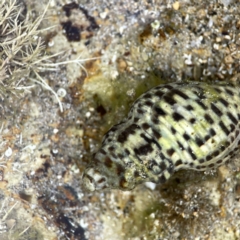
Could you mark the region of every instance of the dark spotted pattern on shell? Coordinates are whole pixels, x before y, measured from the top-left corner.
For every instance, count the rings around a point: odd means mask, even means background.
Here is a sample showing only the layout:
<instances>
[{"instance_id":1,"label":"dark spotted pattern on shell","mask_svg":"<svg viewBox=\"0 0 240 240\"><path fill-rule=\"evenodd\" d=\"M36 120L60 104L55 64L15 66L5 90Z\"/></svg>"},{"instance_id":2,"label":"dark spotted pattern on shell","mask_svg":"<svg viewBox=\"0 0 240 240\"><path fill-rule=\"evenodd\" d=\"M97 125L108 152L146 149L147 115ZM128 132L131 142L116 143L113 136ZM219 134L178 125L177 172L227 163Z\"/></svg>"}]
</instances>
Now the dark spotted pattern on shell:
<instances>
[{"instance_id":1,"label":"dark spotted pattern on shell","mask_svg":"<svg viewBox=\"0 0 240 240\"><path fill-rule=\"evenodd\" d=\"M176 171L183 168L187 169L202 170L219 166L229 159L237 151L240 138L239 120L240 118L240 90L235 84L223 82L214 83L192 82L180 82L161 85L150 90L138 98L133 105L126 119L122 122L112 127L106 134L103 140L101 148L94 155L91 163L84 172L83 179L84 186L90 191L107 188L113 188L125 190L131 190L138 184L149 181L156 183L164 183Z\"/></svg>"}]
</instances>

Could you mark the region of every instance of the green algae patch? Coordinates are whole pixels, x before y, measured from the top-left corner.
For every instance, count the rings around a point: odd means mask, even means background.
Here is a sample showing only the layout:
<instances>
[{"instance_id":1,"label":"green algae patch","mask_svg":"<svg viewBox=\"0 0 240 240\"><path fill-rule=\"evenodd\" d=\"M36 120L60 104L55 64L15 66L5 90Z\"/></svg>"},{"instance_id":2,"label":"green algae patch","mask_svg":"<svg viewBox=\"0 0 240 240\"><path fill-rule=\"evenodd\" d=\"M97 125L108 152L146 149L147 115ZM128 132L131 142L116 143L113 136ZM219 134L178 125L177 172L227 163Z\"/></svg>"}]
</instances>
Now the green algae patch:
<instances>
[{"instance_id":1,"label":"green algae patch","mask_svg":"<svg viewBox=\"0 0 240 240\"><path fill-rule=\"evenodd\" d=\"M146 204L141 204L141 209L136 209L136 211L132 211L130 215L129 216L129 221L125 222L123 225L123 230L128 238L134 238L139 236L143 236L147 238L148 239L156 239L156 237L164 237L164 224L162 224L162 220L164 220L158 218L161 212L163 212L166 207L158 201L156 200L157 201L149 202L145 205Z\"/></svg>"},{"instance_id":2,"label":"green algae patch","mask_svg":"<svg viewBox=\"0 0 240 240\"><path fill-rule=\"evenodd\" d=\"M87 103L89 107L93 107L98 113L102 118L102 122L104 123L106 130L116 123L120 122L126 117L131 105L141 94L145 92L149 89L165 82L157 76L150 74L143 78L139 76L133 78L129 75L125 74L120 75L117 79L112 80L105 77L101 74L90 77L84 84L82 90L83 96L82 100Z\"/></svg>"}]
</instances>

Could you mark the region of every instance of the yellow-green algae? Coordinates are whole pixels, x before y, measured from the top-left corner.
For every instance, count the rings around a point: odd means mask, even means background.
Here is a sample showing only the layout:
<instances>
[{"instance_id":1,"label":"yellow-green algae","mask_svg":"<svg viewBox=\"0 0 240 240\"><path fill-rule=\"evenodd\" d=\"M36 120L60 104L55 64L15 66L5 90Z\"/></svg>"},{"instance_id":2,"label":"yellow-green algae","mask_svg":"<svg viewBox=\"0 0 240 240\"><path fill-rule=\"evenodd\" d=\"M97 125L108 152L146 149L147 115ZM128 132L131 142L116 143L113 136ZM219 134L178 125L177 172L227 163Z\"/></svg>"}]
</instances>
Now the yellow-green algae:
<instances>
[{"instance_id":1,"label":"yellow-green algae","mask_svg":"<svg viewBox=\"0 0 240 240\"><path fill-rule=\"evenodd\" d=\"M116 79L107 79L102 75L91 76L91 80L85 82L83 86L83 97L92 107L96 108L99 106L103 106L107 113L103 118L101 122L101 128L107 130L113 125L119 122L126 116L133 101L137 99L141 94L145 92L149 89L160 84L166 83L166 80L161 79L153 73L149 73L142 79L140 75L133 79L126 74L122 74Z\"/></svg>"}]
</instances>

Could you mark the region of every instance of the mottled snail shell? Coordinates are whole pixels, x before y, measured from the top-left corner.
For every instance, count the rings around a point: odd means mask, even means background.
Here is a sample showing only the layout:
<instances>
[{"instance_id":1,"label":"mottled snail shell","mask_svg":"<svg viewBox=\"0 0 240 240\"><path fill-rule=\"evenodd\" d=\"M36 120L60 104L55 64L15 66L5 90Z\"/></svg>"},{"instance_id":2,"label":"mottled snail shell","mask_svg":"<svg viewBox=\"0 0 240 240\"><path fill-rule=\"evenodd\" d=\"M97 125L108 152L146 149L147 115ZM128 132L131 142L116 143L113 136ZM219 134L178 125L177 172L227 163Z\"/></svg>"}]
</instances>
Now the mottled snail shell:
<instances>
[{"instance_id":1,"label":"mottled snail shell","mask_svg":"<svg viewBox=\"0 0 240 240\"><path fill-rule=\"evenodd\" d=\"M216 167L222 164L234 155L237 151L240 138L239 120L240 118L240 94L239 87L233 83L221 82L214 83L196 82L178 82L161 85L153 88L138 98L133 105L126 119L122 122L112 127L106 134L100 148L94 155L90 164L86 169L83 176L83 183L86 189L92 191L107 188L114 188L124 190L131 190L138 184L145 182L164 183L176 171L180 169L186 169L203 170Z\"/></svg>"}]
</instances>

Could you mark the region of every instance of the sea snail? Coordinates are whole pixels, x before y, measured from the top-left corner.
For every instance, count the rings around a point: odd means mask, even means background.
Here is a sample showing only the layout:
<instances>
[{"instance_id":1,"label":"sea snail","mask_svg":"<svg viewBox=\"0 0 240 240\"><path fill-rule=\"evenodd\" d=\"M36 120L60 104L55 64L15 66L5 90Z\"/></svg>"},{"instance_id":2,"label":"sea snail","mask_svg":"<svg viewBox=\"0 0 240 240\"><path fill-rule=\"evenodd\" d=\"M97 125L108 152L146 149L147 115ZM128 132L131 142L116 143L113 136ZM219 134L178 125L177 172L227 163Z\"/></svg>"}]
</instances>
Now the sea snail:
<instances>
[{"instance_id":1,"label":"sea snail","mask_svg":"<svg viewBox=\"0 0 240 240\"><path fill-rule=\"evenodd\" d=\"M86 189L92 191L107 188L112 188L124 190L131 190L138 184L145 182L164 183L176 171L180 169L186 169L203 170L216 167L222 164L234 155L238 149L240 141L240 131L239 127L240 111L240 89L234 83L220 82L215 83L195 82L178 82L161 85L153 88L142 95L134 102L126 119L122 122L112 127L106 134L100 148L94 155L90 164L86 169L83 175L83 183Z\"/></svg>"}]
</instances>

